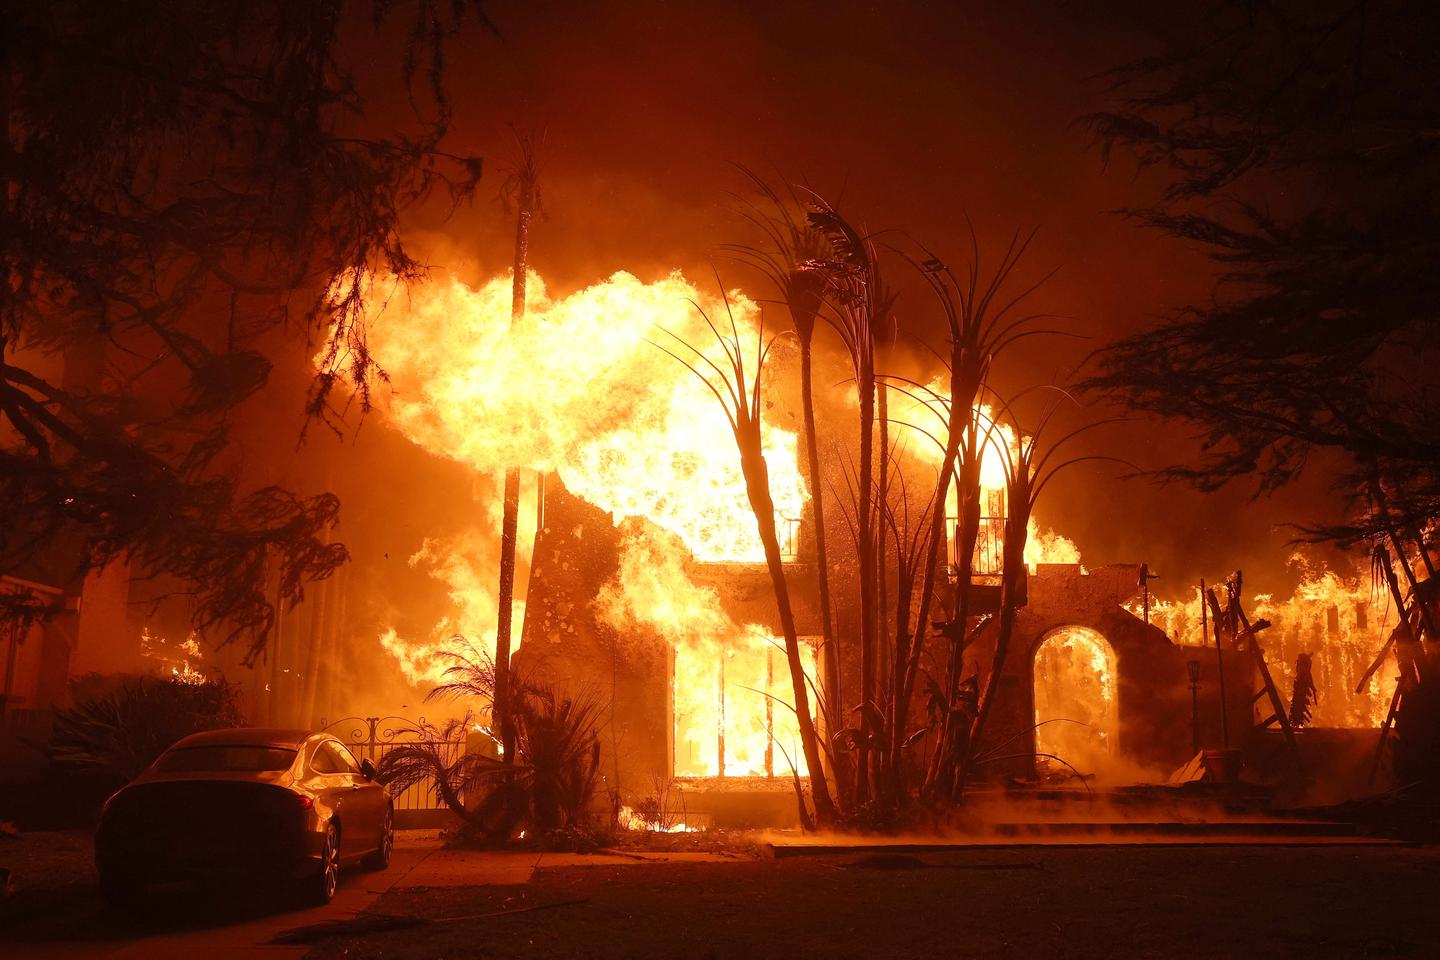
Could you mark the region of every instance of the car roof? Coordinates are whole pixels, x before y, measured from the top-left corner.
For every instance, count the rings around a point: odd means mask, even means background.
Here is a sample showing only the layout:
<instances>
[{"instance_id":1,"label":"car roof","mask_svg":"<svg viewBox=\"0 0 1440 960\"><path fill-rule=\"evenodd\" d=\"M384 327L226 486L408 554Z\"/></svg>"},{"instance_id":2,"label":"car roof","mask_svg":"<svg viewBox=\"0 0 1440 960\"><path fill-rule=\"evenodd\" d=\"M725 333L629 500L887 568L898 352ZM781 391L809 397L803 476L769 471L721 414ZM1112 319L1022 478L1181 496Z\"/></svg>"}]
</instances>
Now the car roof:
<instances>
[{"instance_id":1,"label":"car roof","mask_svg":"<svg viewBox=\"0 0 1440 960\"><path fill-rule=\"evenodd\" d=\"M183 738L174 745L172 749L208 746L262 746L293 749L297 749L312 737L328 736L308 730L273 728L231 728L200 732Z\"/></svg>"}]
</instances>

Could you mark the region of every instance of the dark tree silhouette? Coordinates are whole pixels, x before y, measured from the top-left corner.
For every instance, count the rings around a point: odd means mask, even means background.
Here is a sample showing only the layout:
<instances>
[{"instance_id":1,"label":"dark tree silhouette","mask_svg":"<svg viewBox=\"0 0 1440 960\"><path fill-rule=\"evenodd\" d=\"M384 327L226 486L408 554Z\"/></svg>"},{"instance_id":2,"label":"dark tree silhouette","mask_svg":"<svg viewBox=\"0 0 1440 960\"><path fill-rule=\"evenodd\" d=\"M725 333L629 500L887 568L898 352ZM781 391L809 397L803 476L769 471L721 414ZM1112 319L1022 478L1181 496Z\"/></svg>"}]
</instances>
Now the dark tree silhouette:
<instances>
[{"instance_id":1,"label":"dark tree silhouette","mask_svg":"<svg viewBox=\"0 0 1440 960\"><path fill-rule=\"evenodd\" d=\"M1352 545L1365 540L1410 633L1424 641L1413 654L1395 646L1402 678L1383 731L1396 724L1396 768L1405 782L1440 791L1440 694L1433 679L1440 652L1433 543L1440 513L1440 396L1436 389L1440 319L1440 153L1435 150L1440 123L1440 7L1410 0L1276 0L1213 4L1183 44L1115 72L1119 105L1087 118L1106 155L1120 149L1167 176L1168 184L1156 206L1128 214L1165 234L1202 245L1221 269L1212 300L1181 309L1161 325L1106 347L1087 386L1198 430L1204 450L1198 462L1161 471L1209 490L1244 477L1265 493L1289 483L1322 451L1341 462L1336 481L1353 495L1354 509L1343 523L1301 526L1306 537ZM1403 591L1391 559L1404 573Z\"/></svg>"},{"instance_id":2,"label":"dark tree silhouette","mask_svg":"<svg viewBox=\"0 0 1440 960\"><path fill-rule=\"evenodd\" d=\"M1355 490L1378 471L1393 501L1392 510L1420 529L1440 512L1440 404L1434 386L1440 275L1433 268L1440 245L1440 159L1434 144L1440 125L1440 60L1432 54L1440 29L1440 8L1406 0L1305 2L1213 3L1182 44L1115 71L1117 106L1086 118L1106 156L1122 150L1169 181L1157 204L1127 215L1170 236L1202 245L1221 269L1212 300L1180 309L1160 326L1117 342L1099 353L1099 371L1087 386L1111 392L1131 405L1194 427L1204 444L1199 462L1167 469L1165 474L1211 490L1236 478L1253 478L1263 492L1290 482L1319 450L1338 451L1354 465ZM1311 531L1317 537L1351 540L1379 532L1370 513L1343 527Z\"/></svg>"},{"instance_id":3,"label":"dark tree silhouette","mask_svg":"<svg viewBox=\"0 0 1440 960\"><path fill-rule=\"evenodd\" d=\"M342 375L357 384L362 405L380 372L368 353L360 308L365 277L378 270L411 280L423 272L402 243L398 222L405 208L445 190L456 203L470 195L480 175L480 160L441 151L450 113L443 84L444 45L460 28L489 25L475 2L163 2L57 3L4 2L0 43L0 431L0 568L70 577L124 556L146 575L178 581L196 594L195 626L226 642L242 638L258 653L275 618L274 582L283 603L299 602L305 582L325 577L346 559L344 546L324 542L339 505L330 494L304 497L279 488L247 489L222 464L231 412L266 383L275 349L314 350L312 334L326 339L307 412L324 419L332 387ZM399 130L370 115L345 58L394 56L392 83L405 86L412 110Z\"/></svg>"}]
</instances>

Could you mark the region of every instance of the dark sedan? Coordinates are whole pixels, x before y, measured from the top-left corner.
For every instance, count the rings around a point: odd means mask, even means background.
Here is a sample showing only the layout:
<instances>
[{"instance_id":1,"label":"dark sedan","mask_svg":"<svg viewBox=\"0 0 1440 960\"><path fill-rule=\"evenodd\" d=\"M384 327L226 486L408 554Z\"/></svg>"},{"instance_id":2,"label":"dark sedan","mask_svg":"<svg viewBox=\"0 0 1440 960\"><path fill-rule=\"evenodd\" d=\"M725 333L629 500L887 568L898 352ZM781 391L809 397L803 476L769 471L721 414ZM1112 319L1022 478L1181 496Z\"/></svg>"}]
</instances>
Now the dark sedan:
<instances>
[{"instance_id":1,"label":"dark sedan","mask_svg":"<svg viewBox=\"0 0 1440 960\"><path fill-rule=\"evenodd\" d=\"M285 884L307 902L326 903L333 897L341 864L359 862L374 870L387 867L393 846L393 805L385 787L376 781L371 761L357 762L345 745L330 735L299 731L245 728L202 732L182 739L161 755L147 771L107 800L96 835L96 861L105 897L114 904L129 905L142 900L150 883L239 877Z\"/></svg>"}]
</instances>

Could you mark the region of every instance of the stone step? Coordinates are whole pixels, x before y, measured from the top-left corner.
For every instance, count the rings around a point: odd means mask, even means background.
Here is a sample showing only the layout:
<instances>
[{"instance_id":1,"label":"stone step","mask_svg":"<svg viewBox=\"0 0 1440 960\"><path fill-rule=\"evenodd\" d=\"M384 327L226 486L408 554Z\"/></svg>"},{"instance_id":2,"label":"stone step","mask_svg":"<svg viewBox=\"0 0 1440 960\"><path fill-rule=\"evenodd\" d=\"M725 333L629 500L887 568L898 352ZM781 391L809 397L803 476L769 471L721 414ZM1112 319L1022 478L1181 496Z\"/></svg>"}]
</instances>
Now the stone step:
<instances>
[{"instance_id":1,"label":"stone step","mask_svg":"<svg viewBox=\"0 0 1440 960\"><path fill-rule=\"evenodd\" d=\"M988 825L988 832L1000 837L1129 836L1184 837L1235 836L1314 838L1355 836L1355 827L1351 824L1328 821L1272 818L1225 818L1188 820L1046 820L999 822Z\"/></svg>"},{"instance_id":2,"label":"stone step","mask_svg":"<svg viewBox=\"0 0 1440 960\"><path fill-rule=\"evenodd\" d=\"M775 858L784 858L872 853L897 854L921 854L983 849L994 850L1031 848L1174 847L1196 848L1215 847L1398 847L1418 846L1414 842L1372 837L1336 835L1232 834L1119 834L1105 835L1036 835L1019 837L985 836L939 839L927 841L826 838L775 841L767 845L768 853Z\"/></svg>"}]
</instances>

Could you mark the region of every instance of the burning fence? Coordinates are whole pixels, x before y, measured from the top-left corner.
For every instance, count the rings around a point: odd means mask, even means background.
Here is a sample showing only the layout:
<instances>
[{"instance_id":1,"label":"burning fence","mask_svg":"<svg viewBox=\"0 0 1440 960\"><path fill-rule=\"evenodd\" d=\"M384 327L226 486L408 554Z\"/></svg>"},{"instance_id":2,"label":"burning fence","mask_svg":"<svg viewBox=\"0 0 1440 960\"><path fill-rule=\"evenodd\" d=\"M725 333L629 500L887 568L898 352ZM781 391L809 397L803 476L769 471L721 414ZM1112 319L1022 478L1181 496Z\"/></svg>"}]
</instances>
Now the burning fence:
<instances>
[{"instance_id":1,"label":"burning fence","mask_svg":"<svg viewBox=\"0 0 1440 960\"><path fill-rule=\"evenodd\" d=\"M1382 667L1364 676L1398 619L1387 596L1361 575L1345 576L1296 554L1290 559L1301 580L1288 599L1261 593L1254 598L1254 615L1268 619L1273 626L1265 633L1265 651L1277 684L1288 694L1294 689L1297 664L1302 656L1310 656L1317 697L1308 724L1317 727L1355 728L1380 726L1386 715L1396 686L1396 671ZM1150 618L1176 643L1191 647L1214 647L1214 633L1203 628L1198 590L1195 598L1187 601L1151 601ZM1139 600L1127 604L1132 613L1142 614Z\"/></svg>"}]
</instances>

